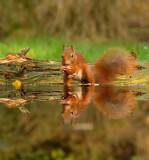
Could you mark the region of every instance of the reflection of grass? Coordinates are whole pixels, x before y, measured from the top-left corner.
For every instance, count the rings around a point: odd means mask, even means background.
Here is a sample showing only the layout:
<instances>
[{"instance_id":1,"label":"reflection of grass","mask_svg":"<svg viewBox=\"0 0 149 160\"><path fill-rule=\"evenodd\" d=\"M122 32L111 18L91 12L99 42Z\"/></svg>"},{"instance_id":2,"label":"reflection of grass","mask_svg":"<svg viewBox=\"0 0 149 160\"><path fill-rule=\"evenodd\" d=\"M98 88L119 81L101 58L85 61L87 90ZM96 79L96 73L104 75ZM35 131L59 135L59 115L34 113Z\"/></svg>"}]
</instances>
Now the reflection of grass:
<instances>
[{"instance_id":1,"label":"reflection of grass","mask_svg":"<svg viewBox=\"0 0 149 160\"><path fill-rule=\"evenodd\" d=\"M29 57L37 59L56 60L60 60L61 58L62 49L61 48L62 44L66 44L64 45L69 46L73 43L76 49L78 50L86 57L87 61L93 62L98 56L100 54L105 50L112 47L121 47L130 50L133 48L135 48L139 60L149 60L149 50L148 43L129 42L125 43L107 42L105 43L97 41L95 42L89 42L86 40L78 40L80 41L75 40L71 41L72 40L65 40L64 38L48 37L36 37L38 38L33 38L29 39L25 38L26 39L17 39L11 38L3 40L1 38L0 45L0 49L1 49L0 53L0 57L4 57L8 52L12 52L17 53L21 48L26 47L31 47L31 49L28 54Z\"/></svg>"}]
</instances>

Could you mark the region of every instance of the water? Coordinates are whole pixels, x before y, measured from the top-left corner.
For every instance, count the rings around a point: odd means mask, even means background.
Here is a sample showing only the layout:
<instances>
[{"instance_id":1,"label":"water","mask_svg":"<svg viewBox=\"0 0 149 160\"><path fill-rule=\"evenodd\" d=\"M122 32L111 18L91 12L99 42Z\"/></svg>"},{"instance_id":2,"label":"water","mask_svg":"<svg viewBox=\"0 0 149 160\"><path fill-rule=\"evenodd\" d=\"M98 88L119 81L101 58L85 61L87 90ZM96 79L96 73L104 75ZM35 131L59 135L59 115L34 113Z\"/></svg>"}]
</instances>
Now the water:
<instances>
[{"instance_id":1,"label":"water","mask_svg":"<svg viewBox=\"0 0 149 160\"><path fill-rule=\"evenodd\" d=\"M25 84L19 90L10 85L0 85L0 119L1 123L0 130L0 159L111 159L147 159L149 155L149 89L149 85L134 85L116 86L112 85L91 86L79 86L65 87L61 84L39 84Z\"/></svg>"}]
</instances>

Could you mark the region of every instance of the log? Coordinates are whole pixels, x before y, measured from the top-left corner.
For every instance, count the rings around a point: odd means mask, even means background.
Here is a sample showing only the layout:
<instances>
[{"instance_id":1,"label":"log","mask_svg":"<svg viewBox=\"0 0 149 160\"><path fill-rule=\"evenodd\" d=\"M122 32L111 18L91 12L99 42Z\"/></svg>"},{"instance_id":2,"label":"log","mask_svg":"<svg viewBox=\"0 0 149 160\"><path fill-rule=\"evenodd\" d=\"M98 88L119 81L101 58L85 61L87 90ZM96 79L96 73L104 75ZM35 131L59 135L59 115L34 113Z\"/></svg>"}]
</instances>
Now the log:
<instances>
[{"instance_id":1,"label":"log","mask_svg":"<svg viewBox=\"0 0 149 160\"><path fill-rule=\"evenodd\" d=\"M8 53L5 58L1 58L0 61L0 82L3 83L11 83L18 79L23 83L62 83L62 74L60 71L60 65L61 63L59 62L47 60L38 60L29 58L25 56L29 48L22 48L19 53L16 54L12 53Z\"/></svg>"}]
</instances>

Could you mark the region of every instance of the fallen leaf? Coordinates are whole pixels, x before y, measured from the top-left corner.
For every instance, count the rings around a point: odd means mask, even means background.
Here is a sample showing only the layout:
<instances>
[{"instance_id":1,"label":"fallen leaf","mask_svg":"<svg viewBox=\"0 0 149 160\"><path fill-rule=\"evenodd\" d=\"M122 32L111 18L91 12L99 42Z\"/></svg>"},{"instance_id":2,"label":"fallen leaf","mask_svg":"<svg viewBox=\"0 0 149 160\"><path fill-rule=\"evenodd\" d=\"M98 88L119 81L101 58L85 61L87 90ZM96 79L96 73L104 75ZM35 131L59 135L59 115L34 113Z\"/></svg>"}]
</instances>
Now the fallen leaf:
<instances>
[{"instance_id":1,"label":"fallen leaf","mask_svg":"<svg viewBox=\"0 0 149 160\"><path fill-rule=\"evenodd\" d=\"M16 81L11 84L16 88L14 89L20 89L21 87L21 81L20 80L16 80Z\"/></svg>"}]
</instances>

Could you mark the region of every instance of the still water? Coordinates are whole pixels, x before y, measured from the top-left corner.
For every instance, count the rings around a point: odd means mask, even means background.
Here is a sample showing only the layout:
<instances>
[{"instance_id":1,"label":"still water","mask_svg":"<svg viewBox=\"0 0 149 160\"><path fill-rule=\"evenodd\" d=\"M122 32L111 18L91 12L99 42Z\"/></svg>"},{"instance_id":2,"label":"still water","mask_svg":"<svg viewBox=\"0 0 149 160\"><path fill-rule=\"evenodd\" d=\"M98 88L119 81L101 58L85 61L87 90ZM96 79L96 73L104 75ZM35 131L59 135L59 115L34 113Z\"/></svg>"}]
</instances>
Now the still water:
<instances>
[{"instance_id":1,"label":"still water","mask_svg":"<svg viewBox=\"0 0 149 160\"><path fill-rule=\"evenodd\" d=\"M148 159L149 155L149 85L130 85L118 86L110 85L88 86L78 86L74 85L70 87L63 86L62 84L45 84L40 85L36 84L26 84L20 89L16 89L12 86L6 85L0 85L0 123L0 159L42 159L46 160L51 159L81 159L106 159L110 160L121 159L131 159L133 160Z\"/></svg>"}]
</instances>

